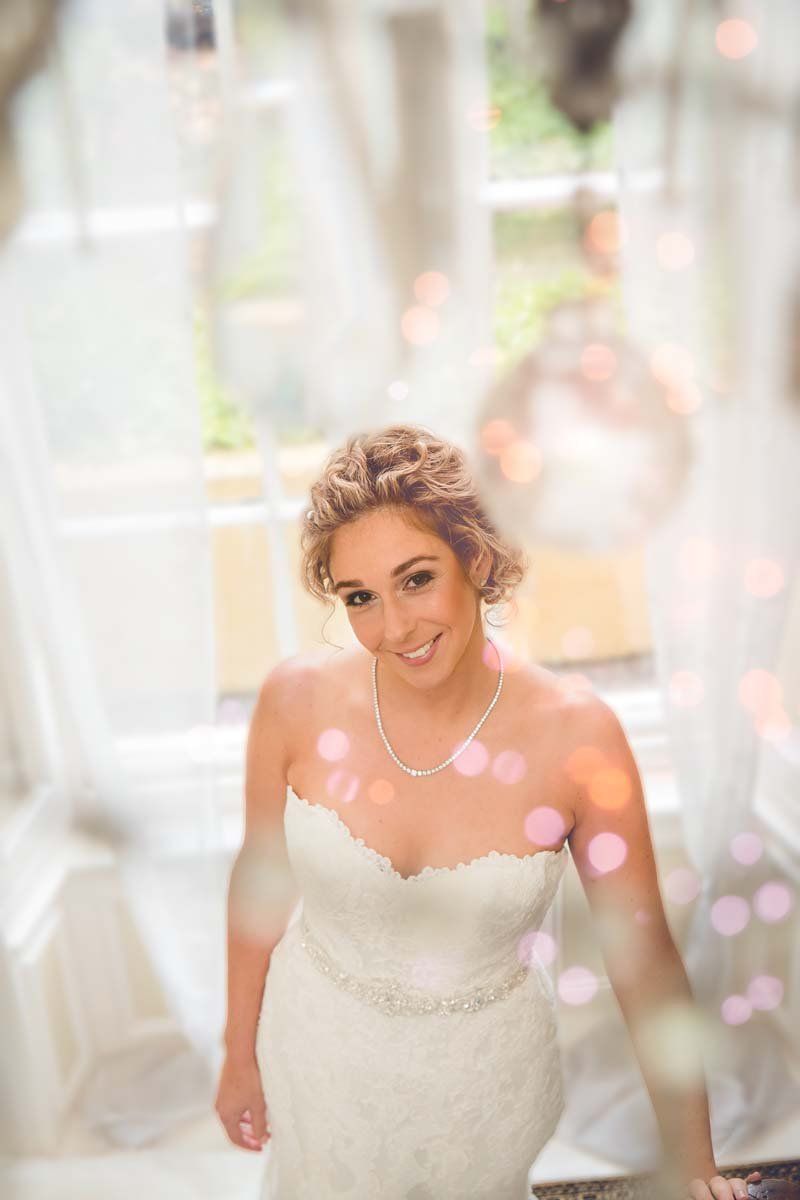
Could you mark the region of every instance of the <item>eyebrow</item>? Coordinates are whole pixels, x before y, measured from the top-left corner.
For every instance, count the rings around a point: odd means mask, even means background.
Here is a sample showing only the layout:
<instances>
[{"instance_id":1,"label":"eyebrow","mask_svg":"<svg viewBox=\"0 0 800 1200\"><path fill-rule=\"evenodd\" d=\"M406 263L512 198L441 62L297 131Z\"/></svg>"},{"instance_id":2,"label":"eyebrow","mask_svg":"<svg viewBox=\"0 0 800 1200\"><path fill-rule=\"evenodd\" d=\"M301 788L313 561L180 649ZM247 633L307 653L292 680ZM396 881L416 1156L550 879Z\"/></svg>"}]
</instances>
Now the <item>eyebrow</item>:
<instances>
[{"instance_id":1,"label":"eyebrow","mask_svg":"<svg viewBox=\"0 0 800 1200\"><path fill-rule=\"evenodd\" d=\"M439 556L435 555L418 555L396 566L391 572L391 577L397 577L417 562L422 561L440 561ZM364 586L363 581L359 580L346 580L334 584L334 593L342 588L347 587Z\"/></svg>"}]
</instances>

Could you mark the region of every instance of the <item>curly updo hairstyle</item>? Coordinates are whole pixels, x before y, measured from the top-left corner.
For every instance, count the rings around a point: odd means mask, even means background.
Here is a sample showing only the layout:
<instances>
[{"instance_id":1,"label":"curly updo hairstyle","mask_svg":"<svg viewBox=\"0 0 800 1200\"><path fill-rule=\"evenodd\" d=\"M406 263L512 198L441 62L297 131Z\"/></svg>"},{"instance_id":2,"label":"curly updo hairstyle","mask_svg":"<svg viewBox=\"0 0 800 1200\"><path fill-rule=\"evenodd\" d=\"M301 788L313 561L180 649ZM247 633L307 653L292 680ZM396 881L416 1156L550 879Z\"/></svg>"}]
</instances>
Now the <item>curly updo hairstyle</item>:
<instances>
[{"instance_id":1,"label":"curly updo hairstyle","mask_svg":"<svg viewBox=\"0 0 800 1200\"><path fill-rule=\"evenodd\" d=\"M330 455L310 491L311 508L306 511L301 528L301 580L308 591L335 609L329 565L334 532L343 525L379 508L401 509L407 519L425 531L434 532L451 547L467 573L476 556L488 550L491 564L481 591L482 601L490 608L507 603L528 569L528 555L501 536L483 508L463 450L419 425L395 424L373 431L354 435Z\"/></svg>"}]
</instances>

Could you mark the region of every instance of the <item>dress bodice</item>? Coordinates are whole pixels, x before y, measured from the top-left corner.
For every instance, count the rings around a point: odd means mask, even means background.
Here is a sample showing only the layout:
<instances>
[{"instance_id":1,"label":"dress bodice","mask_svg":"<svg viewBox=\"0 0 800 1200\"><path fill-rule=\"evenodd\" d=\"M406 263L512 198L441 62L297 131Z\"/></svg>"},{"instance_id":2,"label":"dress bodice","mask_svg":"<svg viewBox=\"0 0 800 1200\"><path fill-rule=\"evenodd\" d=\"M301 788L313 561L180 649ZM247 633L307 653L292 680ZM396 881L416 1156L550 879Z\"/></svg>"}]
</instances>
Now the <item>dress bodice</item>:
<instances>
[{"instance_id":1,"label":"dress bodice","mask_svg":"<svg viewBox=\"0 0 800 1200\"><path fill-rule=\"evenodd\" d=\"M540 928L567 864L567 844L556 850L541 850L523 857L495 850L455 867L430 867L405 878L388 859L355 836L335 810L300 797L289 787L284 817L287 852L303 900L302 919L326 954L345 971L360 976L391 978L439 994L497 984L522 963L544 969L531 945L530 934Z\"/></svg>"}]
</instances>

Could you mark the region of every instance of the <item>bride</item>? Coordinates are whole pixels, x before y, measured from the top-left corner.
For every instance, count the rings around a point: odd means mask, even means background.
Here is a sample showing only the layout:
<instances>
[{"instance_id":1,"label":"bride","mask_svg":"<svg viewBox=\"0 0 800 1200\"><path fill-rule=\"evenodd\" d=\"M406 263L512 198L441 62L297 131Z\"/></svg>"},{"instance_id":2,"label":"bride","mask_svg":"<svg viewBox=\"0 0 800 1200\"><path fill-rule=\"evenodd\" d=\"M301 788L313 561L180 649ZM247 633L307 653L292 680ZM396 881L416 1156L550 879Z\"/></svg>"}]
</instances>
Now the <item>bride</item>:
<instances>
[{"instance_id":1,"label":"bride","mask_svg":"<svg viewBox=\"0 0 800 1200\"><path fill-rule=\"evenodd\" d=\"M714 1161L704 1088L679 1093L660 1076L658 1059L640 1033L648 1015L664 1004L691 1003L689 985L662 908L640 779L622 728L611 709L594 695L566 691L552 672L508 658L485 632L483 606L508 600L524 575L524 554L501 538L483 510L461 450L419 426L398 425L353 437L331 456L313 487L301 537L303 582L317 598L345 605L356 645L330 657L303 653L274 666L263 683L253 715L247 745L244 842L232 869L229 893L228 1012L216 1110L233 1144L256 1151L269 1142L261 1199L523 1200L532 1163L555 1130L564 1106L554 990L536 948L536 935L571 856L596 919L609 979L628 1023L661 1131L675 1200L730 1200L745 1193L745 1180L720 1177ZM603 834L623 852L602 862Z\"/></svg>"}]
</instances>

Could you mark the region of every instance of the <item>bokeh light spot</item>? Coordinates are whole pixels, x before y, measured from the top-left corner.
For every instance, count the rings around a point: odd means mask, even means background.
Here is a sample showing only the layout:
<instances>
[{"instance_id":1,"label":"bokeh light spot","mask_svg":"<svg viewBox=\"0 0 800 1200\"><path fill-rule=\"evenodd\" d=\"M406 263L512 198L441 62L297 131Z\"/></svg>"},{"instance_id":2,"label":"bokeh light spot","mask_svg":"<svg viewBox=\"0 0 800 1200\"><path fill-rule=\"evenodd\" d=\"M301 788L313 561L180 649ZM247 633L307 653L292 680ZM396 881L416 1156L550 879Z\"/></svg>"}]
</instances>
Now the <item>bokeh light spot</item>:
<instances>
[{"instance_id":1,"label":"bokeh light spot","mask_svg":"<svg viewBox=\"0 0 800 1200\"><path fill-rule=\"evenodd\" d=\"M403 335L410 344L420 346L431 344L438 336L440 328L440 318L435 311L424 306L419 305L408 308L401 319L401 327Z\"/></svg>"},{"instance_id":2,"label":"bokeh light spot","mask_svg":"<svg viewBox=\"0 0 800 1200\"><path fill-rule=\"evenodd\" d=\"M662 1003L652 1007L642 1018L640 1032L642 1048L653 1073L666 1082L683 1087L690 1087L702 1082L702 1070L703 1052L706 1047L707 1039L703 1015L690 1005L674 1001Z\"/></svg>"},{"instance_id":3,"label":"bokeh light spot","mask_svg":"<svg viewBox=\"0 0 800 1200\"><path fill-rule=\"evenodd\" d=\"M731 994L723 1000L720 1011L723 1021L727 1024L733 1026L744 1024L749 1020L752 1014L752 1006L748 998L739 994Z\"/></svg>"},{"instance_id":4,"label":"bokeh light spot","mask_svg":"<svg viewBox=\"0 0 800 1200\"><path fill-rule=\"evenodd\" d=\"M524 755L514 750L510 749L502 751L495 756L492 765L492 773L494 777L504 784L512 785L520 781L525 775L527 770Z\"/></svg>"},{"instance_id":5,"label":"bokeh light spot","mask_svg":"<svg viewBox=\"0 0 800 1200\"><path fill-rule=\"evenodd\" d=\"M747 992L747 998L754 1009L765 1011L775 1009L781 1004L784 993L784 986L782 981L777 977L765 974L753 976L748 985Z\"/></svg>"},{"instance_id":6,"label":"bokeh light spot","mask_svg":"<svg viewBox=\"0 0 800 1200\"><path fill-rule=\"evenodd\" d=\"M498 455L515 440L516 434L513 425L505 419L495 419L487 422L482 429L480 435L481 446L487 454Z\"/></svg>"},{"instance_id":7,"label":"bokeh light spot","mask_svg":"<svg viewBox=\"0 0 800 1200\"><path fill-rule=\"evenodd\" d=\"M739 682L737 693L741 704L755 715L765 714L774 709L782 706L783 698L783 691L780 682L771 672L758 668L754 668L744 673Z\"/></svg>"},{"instance_id":8,"label":"bokeh light spot","mask_svg":"<svg viewBox=\"0 0 800 1200\"><path fill-rule=\"evenodd\" d=\"M486 769L489 761L489 754L484 743L474 739L470 744L454 761L452 765L459 774L470 777L478 775Z\"/></svg>"},{"instance_id":9,"label":"bokeh light spot","mask_svg":"<svg viewBox=\"0 0 800 1200\"><path fill-rule=\"evenodd\" d=\"M421 304L430 308L435 308L446 300L450 293L450 284L446 275L437 271L428 271L421 274L415 279L413 287L415 297Z\"/></svg>"},{"instance_id":10,"label":"bokeh light spot","mask_svg":"<svg viewBox=\"0 0 800 1200\"><path fill-rule=\"evenodd\" d=\"M399 380L395 380L388 386L387 391L390 399L398 403L403 401L409 396L409 386L405 381Z\"/></svg>"},{"instance_id":11,"label":"bokeh light spot","mask_svg":"<svg viewBox=\"0 0 800 1200\"><path fill-rule=\"evenodd\" d=\"M778 881L768 881L758 888L753 898L753 908L761 920L767 923L775 923L784 919L793 907L794 900L791 890L785 883Z\"/></svg>"},{"instance_id":12,"label":"bokeh light spot","mask_svg":"<svg viewBox=\"0 0 800 1200\"><path fill-rule=\"evenodd\" d=\"M390 781L383 779L376 779L368 787L367 792L369 799L374 803L380 806L386 805L390 803L394 800L396 794L396 790L394 786Z\"/></svg>"},{"instance_id":13,"label":"bokeh light spot","mask_svg":"<svg viewBox=\"0 0 800 1200\"><path fill-rule=\"evenodd\" d=\"M535 845L550 848L556 847L563 839L566 827L563 817L557 809L544 805L533 808L526 816L524 823L524 832L529 841Z\"/></svg>"},{"instance_id":14,"label":"bokeh light spot","mask_svg":"<svg viewBox=\"0 0 800 1200\"><path fill-rule=\"evenodd\" d=\"M683 346L673 343L662 343L655 347L651 353L649 362L652 374L660 383L669 388L680 388L692 379L694 372L694 360L690 352Z\"/></svg>"},{"instance_id":15,"label":"bokeh light spot","mask_svg":"<svg viewBox=\"0 0 800 1200\"><path fill-rule=\"evenodd\" d=\"M502 659L504 674L510 676L527 667L527 660L523 659L521 655L517 654L514 649L495 634L493 639L499 650ZM482 652L482 660L485 666L496 674L498 670L497 656L491 646L486 643Z\"/></svg>"},{"instance_id":16,"label":"bokeh light spot","mask_svg":"<svg viewBox=\"0 0 800 1200\"><path fill-rule=\"evenodd\" d=\"M734 936L741 932L747 925L750 919L750 906L745 898L735 895L726 895L717 899L712 906L710 916L711 924L717 932L725 936Z\"/></svg>"},{"instance_id":17,"label":"bokeh light spot","mask_svg":"<svg viewBox=\"0 0 800 1200\"><path fill-rule=\"evenodd\" d=\"M588 223L584 237L587 250L602 254L611 255L617 253L622 242L623 234L622 226L617 212L613 210L602 210L594 215Z\"/></svg>"},{"instance_id":18,"label":"bokeh light spot","mask_svg":"<svg viewBox=\"0 0 800 1200\"><path fill-rule=\"evenodd\" d=\"M517 956L520 963L530 964L535 955L545 966L550 965L555 959L557 951L557 945L553 937L545 931L539 930L533 930L526 933L520 938L517 949Z\"/></svg>"},{"instance_id":19,"label":"bokeh light spot","mask_svg":"<svg viewBox=\"0 0 800 1200\"><path fill-rule=\"evenodd\" d=\"M609 764L605 755L597 746L590 744L582 744L570 753L565 760L564 768L568 776L575 782L585 786L589 785L595 772L604 768Z\"/></svg>"},{"instance_id":20,"label":"bokeh light spot","mask_svg":"<svg viewBox=\"0 0 800 1200\"><path fill-rule=\"evenodd\" d=\"M589 795L592 802L598 807L603 809L614 810L624 807L630 799L632 792L632 784L629 776L623 769L612 766L606 766L601 768L594 773L589 784Z\"/></svg>"},{"instance_id":21,"label":"bokeh light spot","mask_svg":"<svg viewBox=\"0 0 800 1200\"><path fill-rule=\"evenodd\" d=\"M785 573L781 564L770 558L752 558L746 565L744 575L744 587L749 594L761 598L769 598L777 594L784 588L786 580Z\"/></svg>"},{"instance_id":22,"label":"bokeh light spot","mask_svg":"<svg viewBox=\"0 0 800 1200\"><path fill-rule=\"evenodd\" d=\"M504 476L512 482L525 483L529 482L539 475L542 467L542 454L538 447L532 442L523 438L516 438L513 442L505 446L500 453L500 469Z\"/></svg>"},{"instance_id":23,"label":"bokeh light spot","mask_svg":"<svg viewBox=\"0 0 800 1200\"><path fill-rule=\"evenodd\" d=\"M722 56L731 60L739 60L752 52L758 44L758 37L755 29L749 22L740 18L731 18L721 21L715 30L715 41L717 49Z\"/></svg>"},{"instance_id":24,"label":"bokeh light spot","mask_svg":"<svg viewBox=\"0 0 800 1200\"><path fill-rule=\"evenodd\" d=\"M558 978L557 990L560 997L565 1003L572 1005L582 1005L592 1001L598 990L598 982L596 977L590 969L580 966L574 966L562 971Z\"/></svg>"},{"instance_id":25,"label":"bokeh light spot","mask_svg":"<svg viewBox=\"0 0 800 1200\"><path fill-rule=\"evenodd\" d=\"M605 874L617 869L625 860L627 856L627 845L623 837L607 830L596 835L590 840L587 853L588 858L592 866L598 873Z\"/></svg>"},{"instance_id":26,"label":"bokeh light spot","mask_svg":"<svg viewBox=\"0 0 800 1200\"><path fill-rule=\"evenodd\" d=\"M678 387L670 389L667 394L665 402L667 408L676 414L683 415L694 413L701 407L703 400L702 394L698 386L693 381L688 381Z\"/></svg>"},{"instance_id":27,"label":"bokeh light spot","mask_svg":"<svg viewBox=\"0 0 800 1200\"><path fill-rule=\"evenodd\" d=\"M341 730L337 728L329 728L321 732L317 740L317 750L320 756L327 761L332 762L340 760L345 757L348 752L350 745L349 737Z\"/></svg>"},{"instance_id":28,"label":"bokeh light spot","mask_svg":"<svg viewBox=\"0 0 800 1200\"><path fill-rule=\"evenodd\" d=\"M585 378L591 381L604 381L612 378L617 366L617 357L611 348L601 343L589 343L583 350L580 357L581 370Z\"/></svg>"},{"instance_id":29,"label":"bokeh light spot","mask_svg":"<svg viewBox=\"0 0 800 1200\"><path fill-rule=\"evenodd\" d=\"M351 771L339 768L332 771L326 781L326 790L329 796L344 804L348 804L354 801L358 793L359 785L359 778Z\"/></svg>"},{"instance_id":30,"label":"bokeh light spot","mask_svg":"<svg viewBox=\"0 0 800 1200\"><path fill-rule=\"evenodd\" d=\"M782 707L776 707L765 713L761 713L755 718L754 725L759 736L768 741L777 743L788 738L792 731L792 724L788 714Z\"/></svg>"},{"instance_id":31,"label":"bokeh light spot","mask_svg":"<svg viewBox=\"0 0 800 1200\"><path fill-rule=\"evenodd\" d=\"M501 640L495 636L493 640L495 643L494 647L487 642L484 643L481 654L481 659L484 666L496 676L499 674L498 653L502 662L504 673L511 661L511 653L509 648L503 644Z\"/></svg>"},{"instance_id":32,"label":"bokeh light spot","mask_svg":"<svg viewBox=\"0 0 800 1200\"><path fill-rule=\"evenodd\" d=\"M664 882L664 891L668 900L675 904L684 905L690 903L698 896L701 886L699 877L693 869L686 867L678 867L671 870L666 876Z\"/></svg>"},{"instance_id":33,"label":"bokeh light spot","mask_svg":"<svg viewBox=\"0 0 800 1200\"><path fill-rule=\"evenodd\" d=\"M761 839L756 833L744 831L735 835L730 842L730 852L733 859L744 865L752 865L761 857L763 850L763 844Z\"/></svg>"}]
</instances>

